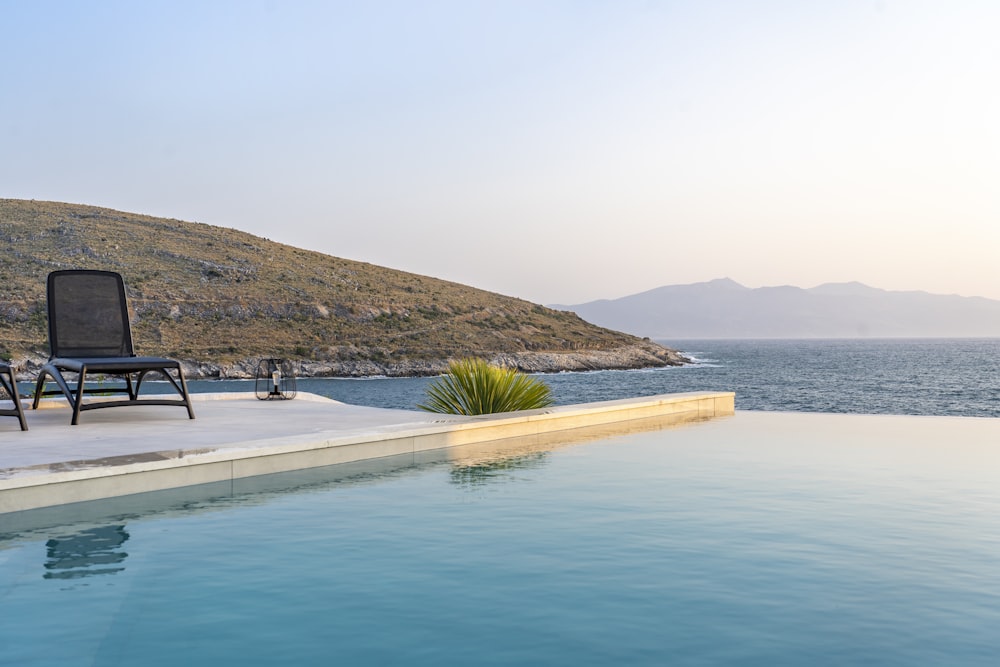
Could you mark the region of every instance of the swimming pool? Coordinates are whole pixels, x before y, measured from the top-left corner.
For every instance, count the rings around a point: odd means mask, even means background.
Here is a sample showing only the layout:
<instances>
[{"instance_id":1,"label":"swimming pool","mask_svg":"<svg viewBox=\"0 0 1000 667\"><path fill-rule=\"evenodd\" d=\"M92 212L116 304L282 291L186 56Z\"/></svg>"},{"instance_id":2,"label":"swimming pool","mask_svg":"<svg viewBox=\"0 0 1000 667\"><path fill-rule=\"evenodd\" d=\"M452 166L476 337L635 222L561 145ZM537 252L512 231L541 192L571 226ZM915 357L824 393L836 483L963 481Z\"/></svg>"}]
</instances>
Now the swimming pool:
<instances>
[{"instance_id":1,"label":"swimming pool","mask_svg":"<svg viewBox=\"0 0 1000 667\"><path fill-rule=\"evenodd\" d=\"M858 664L995 664L1000 637L1000 420L738 412L736 416L681 427L602 438L565 447L524 441L436 453L414 466L383 460L199 487L10 515L0 525L0 665L361 665Z\"/></svg>"}]
</instances>

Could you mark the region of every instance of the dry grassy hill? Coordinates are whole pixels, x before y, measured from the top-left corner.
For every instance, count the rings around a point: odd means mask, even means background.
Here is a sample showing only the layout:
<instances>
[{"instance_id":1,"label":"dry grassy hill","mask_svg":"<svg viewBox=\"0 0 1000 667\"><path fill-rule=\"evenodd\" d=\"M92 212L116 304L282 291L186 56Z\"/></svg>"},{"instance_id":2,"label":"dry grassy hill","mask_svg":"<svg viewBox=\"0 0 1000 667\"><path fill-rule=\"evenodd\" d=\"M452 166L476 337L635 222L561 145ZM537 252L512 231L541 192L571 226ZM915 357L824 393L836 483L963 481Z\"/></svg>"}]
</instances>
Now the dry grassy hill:
<instances>
[{"instance_id":1,"label":"dry grassy hill","mask_svg":"<svg viewBox=\"0 0 1000 667\"><path fill-rule=\"evenodd\" d=\"M30 370L47 356L45 278L51 270L70 268L104 269L122 272L128 288L136 347L139 353L166 355L188 361L193 375L242 376L259 356L279 356L299 360L304 375L415 375L441 372L449 358L477 355L526 370L551 371L572 369L644 367L680 363L677 353L645 340L591 325L574 314L449 282L287 246L232 229L72 204L0 199L0 355Z\"/></svg>"}]
</instances>

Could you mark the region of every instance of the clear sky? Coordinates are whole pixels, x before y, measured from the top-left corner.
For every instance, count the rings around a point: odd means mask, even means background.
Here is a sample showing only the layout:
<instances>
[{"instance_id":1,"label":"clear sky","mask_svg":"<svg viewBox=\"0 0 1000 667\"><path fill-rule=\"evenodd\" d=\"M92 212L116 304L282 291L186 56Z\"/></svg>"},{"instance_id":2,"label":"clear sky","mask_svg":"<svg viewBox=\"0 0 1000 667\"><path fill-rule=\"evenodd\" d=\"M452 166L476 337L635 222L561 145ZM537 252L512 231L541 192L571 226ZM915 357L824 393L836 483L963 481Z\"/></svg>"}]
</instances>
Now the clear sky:
<instances>
[{"instance_id":1,"label":"clear sky","mask_svg":"<svg viewBox=\"0 0 1000 667\"><path fill-rule=\"evenodd\" d=\"M576 303L727 276L748 286L860 281L876 287L1000 297L1000 3L995 0L643 1L616 0L170 1L0 0L0 197L66 201L232 227L292 245L459 282L541 303Z\"/></svg>"}]
</instances>

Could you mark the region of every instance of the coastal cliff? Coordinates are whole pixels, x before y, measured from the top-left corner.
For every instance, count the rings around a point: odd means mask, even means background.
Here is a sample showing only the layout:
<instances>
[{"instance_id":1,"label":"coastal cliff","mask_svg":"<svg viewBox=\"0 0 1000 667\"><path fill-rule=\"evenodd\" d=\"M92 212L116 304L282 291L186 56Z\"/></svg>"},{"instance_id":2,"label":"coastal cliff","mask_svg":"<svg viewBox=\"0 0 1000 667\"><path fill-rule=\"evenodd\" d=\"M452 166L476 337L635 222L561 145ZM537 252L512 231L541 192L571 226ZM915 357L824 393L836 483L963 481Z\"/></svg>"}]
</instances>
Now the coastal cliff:
<instances>
[{"instance_id":1,"label":"coastal cliff","mask_svg":"<svg viewBox=\"0 0 1000 667\"><path fill-rule=\"evenodd\" d=\"M473 355L528 372L545 372L656 367L686 363L682 355L648 340L593 325L568 312L442 280L291 247L233 229L72 204L0 199L0 358L12 360L23 377L31 377L47 357L45 278L51 270L74 268L111 270L122 273L127 285L136 351L181 359L191 377L251 377L259 357L282 357L293 361L300 375L334 377L435 375L444 371L449 360Z\"/></svg>"},{"instance_id":2,"label":"coastal cliff","mask_svg":"<svg viewBox=\"0 0 1000 667\"><path fill-rule=\"evenodd\" d=\"M681 365L690 361L678 352L652 343L641 342L635 345L606 350L595 350L575 352L543 352L529 351L510 353L482 353L477 355L492 363L528 372L544 373L614 369L632 369ZM447 371L448 358L424 360L375 361L369 360L294 360L293 367L299 377L371 377L376 376L401 377L438 375ZM256 368L256 359L247 359L228 364L190 362L185 364L185 370L192 378L253 378Z\"/></svg>"}]
</instances>

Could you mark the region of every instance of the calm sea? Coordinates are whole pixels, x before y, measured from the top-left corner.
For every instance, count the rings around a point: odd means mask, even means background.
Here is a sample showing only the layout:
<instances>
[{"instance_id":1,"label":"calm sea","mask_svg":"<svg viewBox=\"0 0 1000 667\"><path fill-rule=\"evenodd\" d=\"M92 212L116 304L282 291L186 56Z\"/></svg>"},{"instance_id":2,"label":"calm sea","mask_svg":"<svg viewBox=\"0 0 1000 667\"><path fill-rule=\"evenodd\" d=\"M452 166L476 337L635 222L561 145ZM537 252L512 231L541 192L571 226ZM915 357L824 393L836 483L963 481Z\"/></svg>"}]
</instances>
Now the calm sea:
<instances>
[{"instance_id":1,"label":"calm sea","mask_svg":"<svg viewBox=\"0 0 1000 667\"><path fill-rule=\"evenodd\" d=\"M609 371L540 375L552 388L557 404L570 404L686 391L735 391L738 410L1000 417L1000 339L853 339L849 340L679 340L659 341L691 356L698 363L686 367L636 371ZM302 379L298 388L349 403L377 407L410 409L424 400L429 378L376 378L361 380ZM193 384L196 391L220 391L220 385L234 384L245 390L245 383L198 382Z\"/></svg>"}]
</instances>

